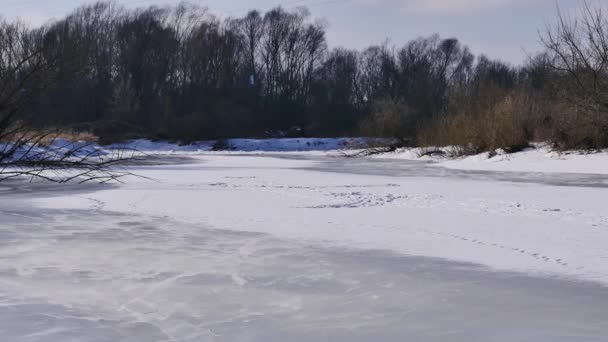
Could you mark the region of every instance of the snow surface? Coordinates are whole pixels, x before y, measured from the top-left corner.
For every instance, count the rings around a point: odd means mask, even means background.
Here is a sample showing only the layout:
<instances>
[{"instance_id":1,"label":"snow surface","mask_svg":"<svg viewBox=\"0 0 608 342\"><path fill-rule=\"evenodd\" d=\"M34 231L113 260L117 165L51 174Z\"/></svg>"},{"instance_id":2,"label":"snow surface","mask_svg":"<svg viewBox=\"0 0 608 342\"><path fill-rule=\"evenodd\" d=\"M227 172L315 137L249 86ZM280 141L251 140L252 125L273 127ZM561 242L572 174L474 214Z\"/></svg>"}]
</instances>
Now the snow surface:
<instances>
[{"instance_id":1,"label":"snow surface","mask_svg":"<svg viewBox=\"0 0 608 342\"><path fill-rule=\"evenodd\" d=\"M108 187L78 188L30 188L11 183L0 186L0 335L11 341L327 341L404 341L608 341L608 208L605 204L608 182L602 171L606 155L562 155L557 161L543 148L489 159L481 156L452 160L434 157L420 159L414 150L371 158L340 158L334 151L289 153L207 153L203 144L181 150L173 145L148 143L143 150L180 155L173 162L135 167L132 171L146 178L128 178L126 184ZM256 151L262 143L243 142L240 148Z\"/></svg>"},{"instance_id":2,"label":"snow surface","mask_svg":"<svg viewBox=\"0 0 608 342\"><path fill-rule=\"evenodd\" d=\"M143 168L134 172L156 181L133 178L124 186L91 194L85 198L72 196L35 200L36 204L49 208L92 209L101 207L105 210L139 215L169 217L193 224L201 223L219 229L268 233L281 238L325 242L342 246L389 250L410 255L425 256L478 263L498 269L540 273L608 283L608 251L605 247L608 237L608 207L604 204L607 191L604 187L566 187L444 177L397 177L348 173L349 164L343 163L343 173L325 172L313 161L257 156L210 155L197 157L201 162L187 165ZM407 169L409 165L396 162L393 167Z\"/></svg>"},{"instance_id":3,"label":"snow surface","mask_svg":"<svg viewBox=\"0 0 608 342\"><path fill-rule=\"evenodd\" d=\"M120 213L104 210L104 203L82 189L67 190L70 196L91 203L90 210L58 209L33 209L25 205L32 194L50 196L67 191L55 188L31 189L26 187L6 198L0 197L0 335L3 341L53 342L62 341L92 342L213 341L305 342L316 341L492 341L503 342L605 341L608 334L608 288L588 284L527 277L520 274L489 272L481 266L361 249L325 248L321 245L281 239L271 235L232 230L219 230L202 223L190 225L182 221L158 216Z\"/></svg>"}]
</instances>

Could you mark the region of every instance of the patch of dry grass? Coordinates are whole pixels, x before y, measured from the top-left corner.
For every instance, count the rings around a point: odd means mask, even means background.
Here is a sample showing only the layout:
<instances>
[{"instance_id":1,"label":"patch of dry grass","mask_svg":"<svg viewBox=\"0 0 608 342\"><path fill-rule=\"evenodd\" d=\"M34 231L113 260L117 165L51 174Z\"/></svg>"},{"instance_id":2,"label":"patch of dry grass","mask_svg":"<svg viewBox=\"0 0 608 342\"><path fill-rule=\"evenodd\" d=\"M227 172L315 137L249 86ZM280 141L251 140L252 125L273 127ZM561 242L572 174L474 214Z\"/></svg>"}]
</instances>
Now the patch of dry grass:
<instances>
[{"instance_id":1,"label":"patch of dry grass","mask_svg":"<svg viewBox=\"0 0 608 342\"><path fill-rule=\"evenodd\" d=\"M10 142L18 140L23 141L35 141L40 145L47 146L58 140L63 140L73 142L77 142L82 141L90 143L97 143L100 138L89 132L70 130L51 129L43 131L34 129L24 129L22 130L17 130L12 134L4 138L5 142Z\"/></svg>"}]
</instances>

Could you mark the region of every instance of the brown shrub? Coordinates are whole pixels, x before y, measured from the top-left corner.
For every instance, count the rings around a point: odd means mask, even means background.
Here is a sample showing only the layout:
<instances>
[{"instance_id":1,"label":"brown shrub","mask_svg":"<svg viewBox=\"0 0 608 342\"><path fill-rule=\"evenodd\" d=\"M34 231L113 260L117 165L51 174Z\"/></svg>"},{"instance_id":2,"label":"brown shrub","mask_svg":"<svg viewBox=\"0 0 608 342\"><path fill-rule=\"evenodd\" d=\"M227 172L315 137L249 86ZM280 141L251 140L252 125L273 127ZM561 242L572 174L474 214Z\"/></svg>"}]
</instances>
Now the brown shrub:
<instances>
[{"instance_id":1,"label":"brown shrub","mask_svg":"<svg viewBox=\"0 0 608 342\"><path fill-rule=\"evenodd\" d=\"M594 150L608 147L608 114L600 111L594 111L566 104L555 105L553 114L551 117L551 140L556 148L563 150L572 149Z\"/></svg>"},{"instance_id":2,"label":"brown shrub","mask_svg":"<svg viewBox=\"0 0 608 342\"><path fill-rule=\"evenodd\" d=\"M389 99L383 99L374 102L371 115L360 122L359 127L363 136L371 137L402 138L409 138L414 135L416 114L407 103L401 100Z\"/></svg>"},{"instance_id":3,"label":"brown shrub","mask_svg":"<svg viewBox=\"0 0 608 342\"><path fill-rule=\"evenodd\" d=\"M529 145L532 128L530 108L527 97L518 91L507 95L490 98L486 98L487 103L475 103L465 110L461 109L451 113L447 112L440 118L418 131L417 141L422 146L457 146L461 148L462 153L471 154L495 150L501 148L509 152L517 151Z\"/></svg>"},{"instance_id":4,"label":"brown shrub","mask_svg":"<svg viewBox=\"0 0 608 342\"><path fill-rule=\"evenodd\" d=\"M81 131L65 129L47 129L43 131L35 129L24 129L20 130L16 130L14 134L8 135L3 138L4 142L12 142L18 140L22 140L35 141L42 146L46 146L58 140L63 140L71 142L77 142L82 141L91 143L95 143L99 141L98 137L92 133L85 131Z\"/></svg>"}]
</instances>

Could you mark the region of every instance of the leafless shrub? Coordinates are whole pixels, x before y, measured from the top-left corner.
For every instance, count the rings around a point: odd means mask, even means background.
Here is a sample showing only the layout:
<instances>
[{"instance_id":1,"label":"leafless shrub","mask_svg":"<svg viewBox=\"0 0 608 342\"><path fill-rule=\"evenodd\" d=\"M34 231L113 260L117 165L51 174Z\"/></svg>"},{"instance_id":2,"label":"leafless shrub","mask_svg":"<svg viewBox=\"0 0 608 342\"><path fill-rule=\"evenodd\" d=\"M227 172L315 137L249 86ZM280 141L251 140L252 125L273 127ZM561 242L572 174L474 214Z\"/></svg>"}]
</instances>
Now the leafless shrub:
<instances>
[{"instance_id":1,"label":"leafless shrub","mask_svg":"<svg viewBox=\"0 0 608 342\"><path fill-rule=\"evenodd\" d=\"M433 147L428 147L426 148L422 148L417 154L417 155L420 159L420 157L431 156L429 157L436 156L444 156L449 154L441 148Z\"/></svg>"},{"instance_id":2,"label":"leafless shrub","mask_svg":"<svg viewBox=\"0 0 608 342\"><path fill-rule=\"evenodd\" d=\"M484 104L477 103L473 108L458 109L455 113L447 113L441 118L419 131L417 141L422 146L458 146L460 154L474 154L486 151L493 151L497 149L503 149L508 152L515 152L527 146L530 138L529 106L523 94L515 92L505 96L493 95L487 98L488 103Z\"/></svg>"},{"instance_id":3,"label":"leafless shrub","mask_svg":"<svg viewBox=\"0 0 608 342\"><path fill-rule=\"evenodd\" d=\"M586 108L574 106L569 103L561 103L555 105L553 114L551 117L550 139L553 143L554 147L560 150L576 149L579 150L590 150L599 149L608 146L608 117L605 113L597 111L590 111Z\"/></svg>"},{"instance_id":4,"label":"leafless shrub","mask_svg":"<svg viewBox=\"0 0 608 342\"><path fill-rule=\"evenodd\" d=\"M560 75L559 81L556 85L558 96L563 101L556 105L556 111L553 116L553 134L552 139L559 148L600 148L608 146L608 20L604 8L600 5L593 5L585 0L578 16L572 17L559 12L557 24L552 27L548 27L541 38L551 58L550 66Z\"/></svg>"},{"instance_id":5,"label":"leafless shrub","mask_svg":"<svg viewBox=\"0 0 608 342\"><path fill-rule=\"evenodd\" d=\"M408 104L401 100L387 99L377 100L373 105L372 112L370 117L364 119L360 124L360 131L364 136L406 139L411 137L414 131L415 119L415 114L412 108Z\"/></svg>"},{"instance_id":6,"label":"leafless shrub","mask_svg":"<svg viewBox=\"0 0 608 342\"><path fill-rule=\"evenodd\" d=\"M105 150L100 148L93 142L80 141L76 142L61 139L62 133L42 132L34 133L23 129L23 132L17 131L0 142L0 181L20 177L36 178L58 183L65 183L75 181L81 183L92 182L105 183L117 181L124 177L132 174L128 169L123 167L127 162L135 161L140 159L134 151L126 149L119 149Z\"/></svg>"},{"instance_id":7,"label":"leafless shrub","mask_svg":"<svg viewBox=\"0 0 608 342\"><path fill-rule=\"evenodd\" d=\"M34 31L28 30L23 24L0 21L0 181L18 177L38 178L61 183L72 181L87 182L94 181L102 183L118 180L130 172L117 168L119 164L133 159L133 155L126 155L124 151L112 151L103 153L90 142L75 143L60 139L61 134L57 132L35 131L29 128L21 116L25 107L29 105L34 97L40 94L58 79L57 70L59 66L70 62L64 54L62 61L53 51L56 51L48 32L42 29ZM74 62L69 68L79 64Z\"/></svg>"}]
</instances>

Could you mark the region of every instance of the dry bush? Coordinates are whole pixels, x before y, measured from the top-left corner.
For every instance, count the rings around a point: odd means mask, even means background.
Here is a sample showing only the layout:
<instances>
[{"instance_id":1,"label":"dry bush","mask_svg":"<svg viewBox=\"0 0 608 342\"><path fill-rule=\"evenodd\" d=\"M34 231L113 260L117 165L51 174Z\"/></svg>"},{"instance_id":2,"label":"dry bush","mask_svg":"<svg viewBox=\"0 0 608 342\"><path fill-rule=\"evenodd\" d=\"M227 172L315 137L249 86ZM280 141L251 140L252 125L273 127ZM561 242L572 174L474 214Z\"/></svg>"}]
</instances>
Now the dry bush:
<instances>
[{"instance_id":1,"label":"dry bush","mask_svg":"<svg viewBox=\"0 0 608 342\"><path fill-rule=\"evenodd\" d=\"M25 128L23 124L18 123L14 126L12 133L3 135L0 140L0 143L12 143L18 140L26 139L31 140L37 139L40 146L48 146L59 140L70 142L76 142L97 143L100 139L95 135L87 131L72 130L68 129L49 128L42 130L30 128L32 129Z\"/></svg>"},{"instance_id":2,"label":"dry bush","mask_svg":"<svg viewBox=\"0 0 608 342\"><path fill-rule=\"evenodd\" d=\"M396 143L396 140L391 138L382 138L370 137L363 139L350 139L344 147L345 150L352 150L374 148L380 148L388 146L392 144Z\"/></svg>"},{"instance_id":3,"label":"dry bush","mask_svg":"<svg viewBox=\"0 0 608 342\"><path fill-rule=\"evenodd\" d=\"M557 23L553 26L549 26L541 36L541 40L547 50L551 68L561 77L555 87L558 99L555 103L552 115L552 140L555 146L561 149L598 149L608 147L608 94L606 90L608 86L608 19L605 6L600 2L582 1L577 14L571 15L559 12Z\"/></svg>"},{"instance_id":4,"label":"dry bush","mask_svg":"<svg viewBox=\"0 0 608 342\"><path fill-rule=\"evenodd\" d=\"M100 140L97 136L89 132L84 132L69 130L58 130L51 129L46 131L54 132L47 135L40 143L41 146L47 146L59 140L63 141L74 142L79 142L96 143ZM28 134L32 137L39 136L43 133L39 131L32 131Z\"/></svg>"},{"instance_id":5,"label":"dry bush","mask_svg":"<svg viewBox=\"0 0 608 342\"><path fill-rule=\"evenodd\" d=\"M62 131L58 134L57 138L73 142L81 141L88 142L98 142L99 138L99 137L90 132L84 131L85 132L79 131Z\"/></svg>"},{"instance_id":6,"label":"dry bush","mask_svg":"<svg viewBox=\"0 0 608 342\"><path fill-rule=\"evenodd\" d=\"M514 152L520 150L528 145L531 134L530 106L527 97L520 92L514 92L503 96L486 98L485 103L476 103L466 110L460 109L452 113L446 113L440 118L419 131L417 141L422 146L458 146L462 154L474 154L486 151L493 151L497 149L503 149L508 152Z\"/></svg>"},{"instance_id":7,"label":"dry bush","mask_svg":"<svg viewBox=\"0 0 608 342\"><path fill-rule=\"evenodd\" d=\"M604 113L600 111L592 111L564 103L556 105L551 119L551 140L555 148L563 150L581 149L586 150L592 150L604 148L608 146L608 113Z\"/></svg>"},{"instance_id":8,"label":"dry bush","mask_svg":"<svg viewBox=\"0 0 608 342\"><path fill-rule=\"evenodd\" d=\"M415 120L416 116L413 110L404 101L391 99L385 99L374 102L371 116L362 120L359 126L361 132L363 136L372 137L399 138L409 138L414 134Z\"/></svg>"}]
</instances>

